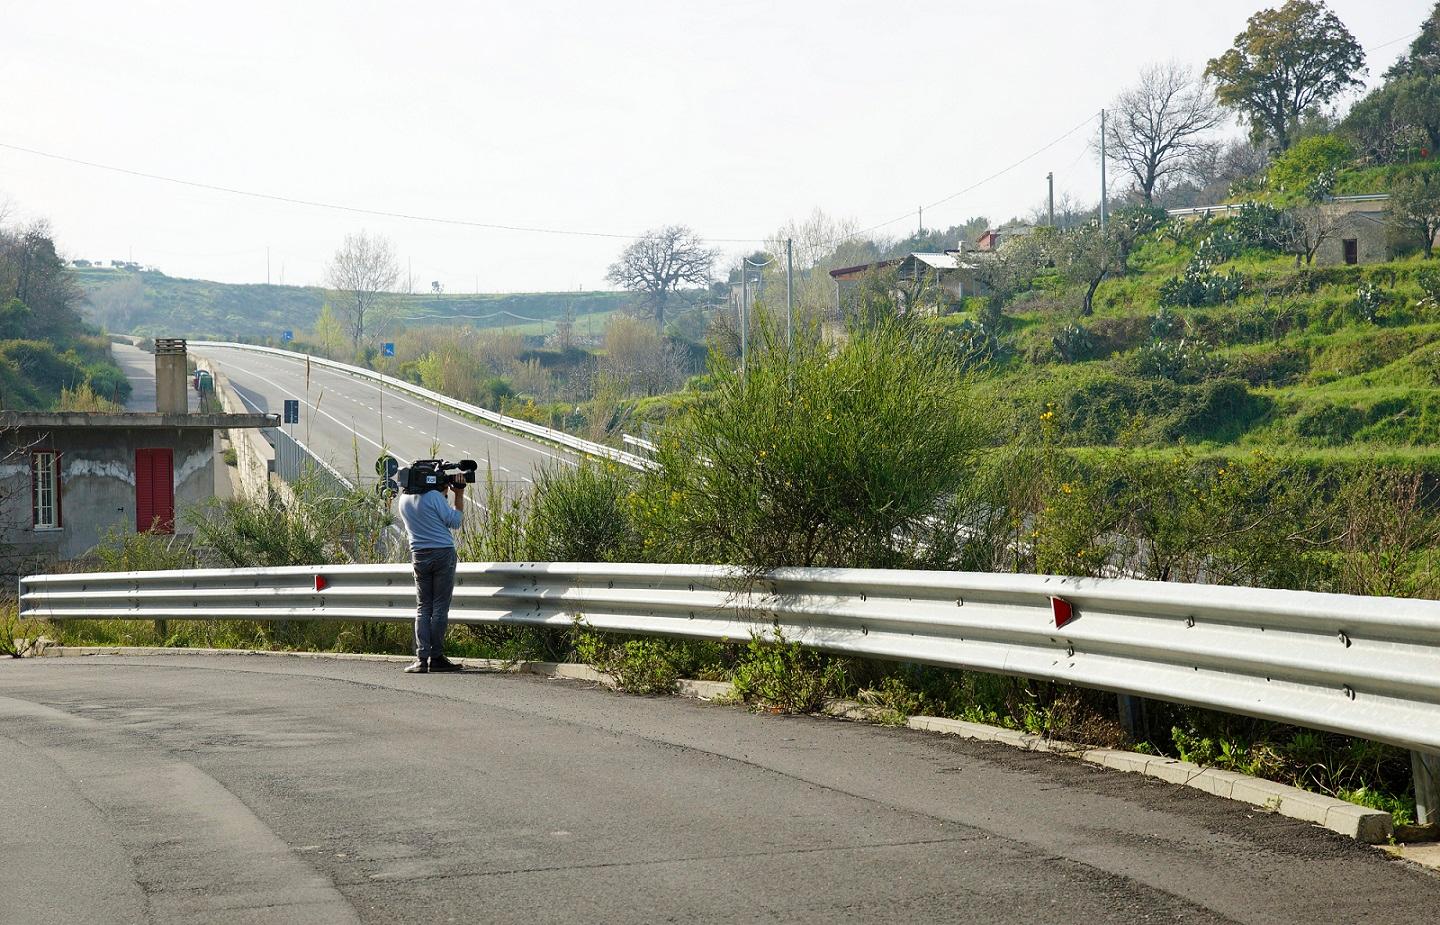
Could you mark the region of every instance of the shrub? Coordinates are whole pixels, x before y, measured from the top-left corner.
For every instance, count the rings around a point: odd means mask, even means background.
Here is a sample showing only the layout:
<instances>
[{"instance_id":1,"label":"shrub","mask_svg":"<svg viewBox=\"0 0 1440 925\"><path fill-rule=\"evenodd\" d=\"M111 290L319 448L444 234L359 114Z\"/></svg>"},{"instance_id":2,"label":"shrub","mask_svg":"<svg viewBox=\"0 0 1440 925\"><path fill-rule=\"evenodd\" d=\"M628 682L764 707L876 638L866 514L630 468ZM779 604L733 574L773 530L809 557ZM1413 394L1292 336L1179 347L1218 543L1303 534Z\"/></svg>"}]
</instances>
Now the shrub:
<instances>
[{"instance_id":1,"label":"shrub","mask_svg":"<svg viewBox=\"0 0 1440 925\"><path fill-rule=\"evenodd\" d=\"M1378 324L1380 319L1380 312L1386 302L1386 296L1383 290L1372 283L1366 282L1357 287L1354 305L1355 312L1362 319L1372 324Z\"/></svg>"},{"instance_id":2,"label":"shrub","mask_svg":"<svg viewBox=\"0 0 1440 925\"><path fill-rule=\"evenodd\" d=\"M736 691L746 702L788 713L805 713L817 711L828 697L843 694L846 684L846 674L842 664L795 642L787 641L777 627L769 639L763 634L753 635L734 671L733 682Z\"/></svg>"},{"instance_id":3,"label":"shrub","mask_svg":"<svg viewBox=\"0 0 1440 925\"><path fill-rule=\"evenodd\" d=\"M1219 229L1209 234L1197 245L1194 257L1210 264L1216 264L1231 260L1240 255L1244 243L1239 235L1227 229Z\"/></svg>"},{"instance_id":4,"label":"shrub","mask_svg":"<svg viewBox=\"0 0 1440 925\"><path fill-rule=\"evenodd\" d=\"M1289 222L1285 213L1271 206L1251 201L1243 203L1228 221L1228 229L1244 246L1276 251L1282 251L1289 238Z\"/></svg>"},{"instance_id":5,"label":"shrub","mask_svg":"<svg viewBox=\"0 0 1440 925\"><path fill-rule=\"evenodd\" d=\"M189 568L196 564L194 551L183 537L145 532L137 533L118 525L109 529L92 552L102 571L112 572L162 570Z\"/></svg>"},{"instance_id":6,"label":"shrub","mask_svg":"<svg viewBox=\"0 0 1440 925\"><path fill-rule=\"evenodd\" d=\"M1156 341L1138 350L1133 359L1136 372L1139 376L1165 378L1181 384L1198 382L1222 374L1225 368L1224 362L1210 353L1207 344L1183 338L1177 341Z\"/></svg>"},{"instance_id":7,"label":"shrub","mask_svg":"<svg viewBox=\"0 0 1440 925\"><path fill-rule=\"evenodd\" d=\"M1236 300L1243 290L1243 277L1233 270L1223 276L1213 270L1210 263L1197 252L1196 256L1189 262L1181 276L1172 277L1161 284L1159 295L1160 306L1182 306L1191 307L1223 304Z\"/></svg>"},{"instance_id":8,"label":"shrub","mask_svg":"<svg viewBox=\"0 0 1440 925\"><path fill-rule=\"evenodd\" d=\"M1164 439L1215 440L1232 439L1255 425L1269 410L1270 400L1250 392L1243 381L1229 378L1207 380L1202 384L1189 387L1182 392L1181 400L1166 420L1163 435Z\"/></svg>"},{"instance_id":9,"label":"shrub","mask_svg":"<svg viewBox=\"0 0 1440 925\"><path fill-rule=\"evenodd\" d=\"M1426 307L1433 309L1440 308L1440 268L1432 267L1424 267L1415 274L1416 281L1424 294L1422 304Z\"/></svg>"},{"instance_id":10,"label":"shrub","mask_svg":"<svg viewBox=\"0 0 1440 925\"><path fill-rule=\"evenodd\" d=\"M679 670L670 656L670 646L667 641L655 638L634 638L623 640L616 640L577 624L575 647L576 654L580 659L612 677L620 689L632 694L656 694L673 692L680 675Z\"/></svg>"},{"instance_id":11,"label":"shrub","mask_svg":"<svg viewBox=\"0 0 1440 925\"><path fill-rule=\"evenodd\" d=\"M623 561L632 555L637 544L627 505L632 486L626 473L613 464L586 462L576 467L551 468L540 472L532 492L528 516L525 521L525 558L543 561Z\"/></svg>"},{"instance_id":12,"label":"shrub","mask_svg":"<svg viewBox=\"0 0 1440 925\"><path fill-rule=\"evenodd\" d=\"M1354 151L1346 140L1336 135L1322 134L1302 139L1276 158L1268 172L1269 187L1284 196L1292 198L1301 197L1313 201L1329 193L1340 169L1348 165L1354 156Z\"/></svg>"},{"instance_id":13,"label":"shrub","mask_svg":"<svg viewBox=\"0 0 1440 925\"><path fill-rule=\"evenodd\" d=\"M1095 345L1088 329L1077 321L1064 326L1051 340L1056 355L1061 362L1074 363L1094 358Z\"/></svg>"},{"instance_id":14,"label":"shrub","mask_svg":"<svg viewBox=\"0 0 1440 925\"><path fill-rule=\"evenodd\" d=\"M968 371L1002 363L1008 356L1008 349L995 333L995 325L966 320L947 329L948 342L955 355L961 369Z\"/></svg>"},{"instance_id":15,"label":"shrub","mask_svg":"<svg viewBox=\"0 0 1440 925\"><path fill-rule=\"evenodd\" d=\"M980 411L972 402L962 364L939 335L915 325L884 324L858 332L837 349L817 342L798 342L792 351L764 331L745 377L718 358L712 365L716 388L692 404L660 435L656 469L642 478L634 509L648 557L669 561L715 561L754 567L790 565L898 567L914 561L914 547L904 539L941 510L966 479L970 463L987 442Z\"/></svg>"}]
</instances>

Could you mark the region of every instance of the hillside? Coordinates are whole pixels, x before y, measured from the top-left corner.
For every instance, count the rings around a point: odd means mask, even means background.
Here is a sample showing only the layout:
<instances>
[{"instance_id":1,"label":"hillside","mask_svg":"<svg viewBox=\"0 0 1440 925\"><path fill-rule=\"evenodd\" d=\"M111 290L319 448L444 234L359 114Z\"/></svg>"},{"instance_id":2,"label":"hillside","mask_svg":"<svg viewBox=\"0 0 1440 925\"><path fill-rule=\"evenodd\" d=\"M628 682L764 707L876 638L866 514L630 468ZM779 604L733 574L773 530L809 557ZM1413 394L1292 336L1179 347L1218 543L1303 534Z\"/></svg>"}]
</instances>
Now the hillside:
<instances>
[{"instance_id":1,"label":"hillside","mask_svg":"<svg viewBox=\"0 0 1440 925\"><path fill-rule=\"evenodd\" d=\"M312 327L327 297L321 288L257 284L234 284L170 277L161 273L80 267L73 271L86 296L85 317L114 332L148 335L182 335L191 337L256 338L277 337L283 329L300 330ZM395 295L384 314L402 324L467 323L480 327L539 327L574 311L580 330L588 324L602 330L605 315L622 307L631 296L621 292L564 292L556 293L456 294Z\"/></svg>"},{"instance_id":2,"label":"hillside","mask_svg":"<svg viewBox=\"0 0 1440 925\"><path fill-rule=\"evenodd\" d=\"M1440 463L1440 307L1436 301L1440 271L1435 262L1410 258L1366 265L1296 268L1294 258L1252 248L1212 267L1213 272L1239 281L1238 295L1195 306L1163 306L1160 292L1169 280L1182 278L1205 238L1225 229L1225 223L1187 229L1178 238L1157 233L1136 250L1129 275L1100 284L1093 317L1078 318L1060 306L1070 301L1041 285L1007 307L999 359L984 366L981 388L1010 410L1016 427L1036 426L1048 412L1063 443L1075 447L1170 448L1182 441L1201 450L1286 453L1326 462L1353 459ZM973 312L942 321L963 328Z\"/></svg>"}]
</instances>

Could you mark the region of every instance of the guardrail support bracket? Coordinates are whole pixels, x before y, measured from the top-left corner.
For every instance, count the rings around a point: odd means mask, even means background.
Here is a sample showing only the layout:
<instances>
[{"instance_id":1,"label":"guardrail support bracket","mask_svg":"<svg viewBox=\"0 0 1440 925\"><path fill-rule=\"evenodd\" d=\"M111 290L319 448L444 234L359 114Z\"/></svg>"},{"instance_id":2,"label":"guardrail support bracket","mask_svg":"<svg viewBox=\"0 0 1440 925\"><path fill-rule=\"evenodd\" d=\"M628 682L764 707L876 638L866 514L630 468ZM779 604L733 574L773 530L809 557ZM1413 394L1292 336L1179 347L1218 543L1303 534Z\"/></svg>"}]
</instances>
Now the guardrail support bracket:
<instances>
[{"instance_id":1,"label":"guardrail support bracket","mask_svg":"<svg viewBox=\"0 0 1440 925\"><path fill-rule=\"evenodd\" d=\"M1433 825L1440 824L1440 755L1418 751L1411 751L1411 757L1417 813L1417 823L1421 825Z\"/></svg>"}]
</instances>

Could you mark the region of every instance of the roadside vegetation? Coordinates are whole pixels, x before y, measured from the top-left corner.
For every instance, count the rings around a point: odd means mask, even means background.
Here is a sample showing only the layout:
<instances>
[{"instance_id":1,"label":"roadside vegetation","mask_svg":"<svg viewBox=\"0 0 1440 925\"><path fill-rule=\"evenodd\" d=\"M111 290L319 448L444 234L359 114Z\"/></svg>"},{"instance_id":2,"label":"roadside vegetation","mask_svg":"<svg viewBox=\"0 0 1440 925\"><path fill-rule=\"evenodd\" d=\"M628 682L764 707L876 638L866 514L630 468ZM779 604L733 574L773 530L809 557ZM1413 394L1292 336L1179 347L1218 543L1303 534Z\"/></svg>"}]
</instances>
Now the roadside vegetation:
<instances>
[{"instance_id":1,"label":"roadside vegetation","mask_svg":"<svg viewBox=\"0 0 1440 925\"><path fill-rule=\"evenodd\" d=\"M8 223L0 202L0 407L9 410L111 410L127 400L131 386L110 355L108 338L80 317L81 294L63 260L57 255L49 227L41 221L24 225Z\"/></svg>"}]
</instances>

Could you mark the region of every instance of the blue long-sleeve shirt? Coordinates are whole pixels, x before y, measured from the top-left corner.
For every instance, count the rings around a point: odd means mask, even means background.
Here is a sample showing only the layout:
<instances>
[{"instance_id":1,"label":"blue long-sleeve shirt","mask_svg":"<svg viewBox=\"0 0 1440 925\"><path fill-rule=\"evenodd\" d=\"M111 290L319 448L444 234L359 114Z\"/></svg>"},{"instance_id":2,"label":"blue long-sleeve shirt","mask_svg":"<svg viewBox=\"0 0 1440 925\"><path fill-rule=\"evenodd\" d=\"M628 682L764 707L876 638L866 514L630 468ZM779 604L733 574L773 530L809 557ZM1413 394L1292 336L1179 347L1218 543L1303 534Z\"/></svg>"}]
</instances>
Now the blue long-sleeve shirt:
<instances>
[{"instance_id":1,"label":"blue long-sleeve shirt","mask_svg":"<svg viewBox=\"0 0 1440 925\"><path fill-rule=\"evenodd\" d=\"M462 523L462 513L450 504L445 493L438 491L427 491L420 494L400 494L398 504L398 513L408 535L410 548L414 550L454 547L455 543L450 531L459 528Z\"/></svg>"}]
</instances>

